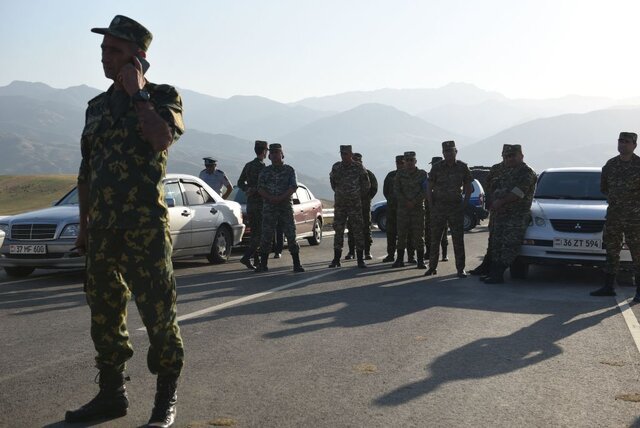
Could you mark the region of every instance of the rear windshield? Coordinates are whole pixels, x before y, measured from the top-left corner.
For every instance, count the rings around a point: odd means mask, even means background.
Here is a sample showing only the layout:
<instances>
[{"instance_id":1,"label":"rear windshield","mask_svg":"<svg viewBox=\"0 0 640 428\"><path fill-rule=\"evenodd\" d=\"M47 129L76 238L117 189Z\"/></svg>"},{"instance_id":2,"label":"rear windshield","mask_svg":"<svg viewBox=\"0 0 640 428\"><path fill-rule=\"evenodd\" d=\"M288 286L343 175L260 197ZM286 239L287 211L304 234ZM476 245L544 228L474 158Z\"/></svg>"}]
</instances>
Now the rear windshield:
<instances>
[{"instance_id":1,"label":"rear windshield","mask_svg":"<svg viewBox=\"0 0 640 428\"><path fill-rule=\"evenodd\" d=\"M600 171L587 171L577 172L559 171L557 172L546 172L541 175L538 181L535 194L535 198L540 199L562 199L585 200L607 200L600 190Z\"/></svg>"}]
</instances>

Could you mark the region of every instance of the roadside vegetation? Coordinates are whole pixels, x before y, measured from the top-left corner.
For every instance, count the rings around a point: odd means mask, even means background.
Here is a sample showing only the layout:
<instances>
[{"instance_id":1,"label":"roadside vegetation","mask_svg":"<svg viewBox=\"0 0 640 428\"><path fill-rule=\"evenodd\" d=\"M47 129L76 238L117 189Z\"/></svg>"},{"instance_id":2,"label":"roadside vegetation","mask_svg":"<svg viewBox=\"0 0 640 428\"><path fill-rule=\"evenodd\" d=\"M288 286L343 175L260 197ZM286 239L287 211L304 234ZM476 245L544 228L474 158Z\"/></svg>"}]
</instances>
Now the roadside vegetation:
<instances>
[{"instance_id":1,"label":"roadside vegetation","mask_svg":"<svg viewBox=\"0 0 640 428\"><path fill-rule=\"evenodd\" d=\"M11 215L36 209L49 207L63 196L75 186L77 175L0 175L0 215Z\"/></svg>"}]
</instances>

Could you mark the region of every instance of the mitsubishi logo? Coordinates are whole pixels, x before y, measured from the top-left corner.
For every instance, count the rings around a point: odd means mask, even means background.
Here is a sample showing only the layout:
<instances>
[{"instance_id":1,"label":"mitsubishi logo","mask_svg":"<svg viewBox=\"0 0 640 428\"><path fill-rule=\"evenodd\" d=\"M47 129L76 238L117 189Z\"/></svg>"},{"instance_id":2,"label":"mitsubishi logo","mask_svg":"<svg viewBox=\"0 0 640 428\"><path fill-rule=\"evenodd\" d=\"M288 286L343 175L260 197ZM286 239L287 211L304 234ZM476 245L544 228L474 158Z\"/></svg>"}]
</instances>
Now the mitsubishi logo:
<instances>
[{"instance_id":1,"label":"mitsubishi logo","mask_svg":"<svg viewBox=\"0 0 640 428\"><path fill-rule=\"evenodd\" d=\"M574 227L575 230L581 230L581 228L582 228L580 223L576 223Z\"/></svg>"}]
</instances>

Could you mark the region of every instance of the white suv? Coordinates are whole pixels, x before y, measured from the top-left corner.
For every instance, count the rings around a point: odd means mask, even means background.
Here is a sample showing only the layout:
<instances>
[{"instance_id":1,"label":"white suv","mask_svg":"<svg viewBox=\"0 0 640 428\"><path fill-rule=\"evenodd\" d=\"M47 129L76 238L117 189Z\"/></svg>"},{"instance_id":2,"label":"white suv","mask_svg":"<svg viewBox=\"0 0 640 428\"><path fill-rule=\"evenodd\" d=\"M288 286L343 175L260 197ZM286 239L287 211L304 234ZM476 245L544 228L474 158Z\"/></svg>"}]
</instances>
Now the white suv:
<instances>
[{"instance_id":1,"label":"white suv","mask_svg":"<svg viewBox=\"0 0 640 428\"><path fill-rule=\"evenodd\" d=\"M511 276L522 279L527 276L529 264L572 264L594 266L601 266L605 264L606 252L603 246L602 235L608 203L606 198L600 191L601 168L553 168L544 170L539 176L531 211L531 218L519 255L511 267ZM621 253L621 262L626 263L632 261L626 244Z\"/></svg>"}]
</instances>

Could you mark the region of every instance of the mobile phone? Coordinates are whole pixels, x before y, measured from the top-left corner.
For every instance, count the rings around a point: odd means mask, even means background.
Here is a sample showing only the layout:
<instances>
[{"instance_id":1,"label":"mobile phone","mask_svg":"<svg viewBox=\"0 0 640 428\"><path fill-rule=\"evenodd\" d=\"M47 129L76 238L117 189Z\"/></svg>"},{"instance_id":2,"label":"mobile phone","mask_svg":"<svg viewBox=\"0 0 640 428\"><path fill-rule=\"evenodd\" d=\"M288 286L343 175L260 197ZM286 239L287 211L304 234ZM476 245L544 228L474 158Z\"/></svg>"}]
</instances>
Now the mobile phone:
<instances>
[{"instance_id":1,"label":"mobile phone","mask_svg":"<svg viewBox=\"0 0 640 428\"><path fill-rule=\"evenodd\" d=\"M138 59L141 64L143 74L145 74L149 68L150 66L149 62L143 57L139 55L134 56Z\"/></svg>"}]
</instances>

